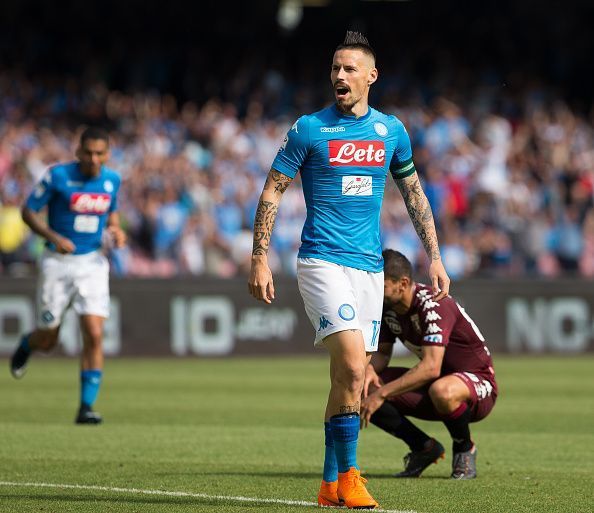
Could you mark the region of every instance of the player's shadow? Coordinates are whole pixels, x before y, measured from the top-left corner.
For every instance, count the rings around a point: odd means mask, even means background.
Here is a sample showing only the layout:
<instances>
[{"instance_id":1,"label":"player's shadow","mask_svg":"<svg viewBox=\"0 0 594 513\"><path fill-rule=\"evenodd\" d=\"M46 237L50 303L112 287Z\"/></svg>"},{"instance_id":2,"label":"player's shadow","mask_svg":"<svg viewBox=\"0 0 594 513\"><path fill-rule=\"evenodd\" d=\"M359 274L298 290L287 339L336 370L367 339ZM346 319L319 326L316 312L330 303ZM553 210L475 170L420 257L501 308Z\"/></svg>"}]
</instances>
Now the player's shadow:
<instances>
[{"instance_id":1,"label":"player's shadow","mask_svg":"<svg viewBox=\"0 0 594 513\"><path fill-rule=\"evenodd\" d=\"M278 471L274 472L254 472L251 470L247 469L245 470L213 471L199 471L177 472L154 472L154 475L159 476L197 476L201 475L208 476L248 476L252 477L289 478L293 479L298 478L312 479L313 478L317 479L321 476L320 472L301 472L290 471L282 472Z\"/></svg>"},{"instance_id":2,"label":"player's shadow","mask_svg":"<svg viewBox=\"0 0 594 513\"><path fill-rule=\"evenodd\" d=\"M115 497L83 496L64 494L60 494L36 492L16 495L6 494L0 494L0 502L5 504L11 501L14 505L19 500L27 500L42 501L49 511L58 511L52 509L51 502L70 503L116 503L119 505L128 503L132 507L138 508L144 504L149 505L156 505L171 506L175 505L184 506L189 506L193 505L198 506L219 507L223 504L235 503L240 506L244 510L250 510L261 511L265 501L249 503L238 501L234 501L230 498L222 499L203 498L197 497L167 497L133 496L124 497L120 496Z\"/></svg>"},{"instance_id":3,"label":"player's shadow","mask_svg":"<svg viewBox=\"0 0 594 513\"><path fill-rule=\"evenodd\" d=\"M391 480L395 482L406 482L412 480L418 481L419 479L426 480L450 480L450 476L442 475L444 476L426 476L424 475L420 478L411 477L403 478L398 478L394 477L394 474L378 473L362 473L363 477L371 479L387 480Z\"/></svg>"}]
</instances>

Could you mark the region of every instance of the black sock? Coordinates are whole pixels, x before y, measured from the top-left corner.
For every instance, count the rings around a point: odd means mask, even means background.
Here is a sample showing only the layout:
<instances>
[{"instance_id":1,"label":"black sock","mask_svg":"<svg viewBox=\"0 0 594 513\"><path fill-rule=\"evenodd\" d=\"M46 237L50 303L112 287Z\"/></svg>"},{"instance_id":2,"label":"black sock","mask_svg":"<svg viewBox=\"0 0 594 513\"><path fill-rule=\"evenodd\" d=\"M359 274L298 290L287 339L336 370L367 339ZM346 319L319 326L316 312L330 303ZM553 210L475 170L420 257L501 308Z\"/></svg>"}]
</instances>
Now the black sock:
<instances>
[{"instance_id":1,"label":"black sock","mask_svg":"<svg viewBox=\"0 0 594 513\"><path fill-rule=\"evenodd\" d=\"M402 440L409 446L412 451L420 451L424 449L426 442L430 440L429 436L414 425L405 417L400 414L394 405L386 401L371 417L371 422L378 427L390 434Z\"/></svg>"},{"instance_id":2,"label":"black sock","mask_svg":"<svg viewBox=\"0 0 594 513\"><path fill-rule=\"evenodd\" d=\"M473 446L470 434L469 423L471 415L470 409L469 409L464 402L465 409L460 414L459 411L463 408L462 406L452 414L455 418L449 417L444 419L444 423L452 438L453 442L453 452L456 453L469 451Z\"/></svg>"}]
</instances>

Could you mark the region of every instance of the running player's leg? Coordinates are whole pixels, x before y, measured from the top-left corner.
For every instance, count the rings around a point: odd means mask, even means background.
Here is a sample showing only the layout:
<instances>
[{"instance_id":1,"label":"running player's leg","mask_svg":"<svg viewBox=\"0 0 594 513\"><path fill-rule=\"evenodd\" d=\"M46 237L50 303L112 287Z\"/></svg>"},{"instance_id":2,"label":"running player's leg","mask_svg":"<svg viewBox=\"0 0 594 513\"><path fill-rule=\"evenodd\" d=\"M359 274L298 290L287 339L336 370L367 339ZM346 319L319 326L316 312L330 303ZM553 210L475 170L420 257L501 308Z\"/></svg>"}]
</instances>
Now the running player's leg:
<instances>
[{"instance_id":1,"label":"running player's leg","mask_svg":"<svg viewBox=\"0 0 594 513\"><path fill-rule=\"evenodd\" d=\"M109 315L109 266L105 257L99 253L84 255L81 260L78 272L75 278L77 293L73 301L73 307L80 316L80 325L83 341L83 349L81 355L80 384L80 405L76 420L80 424L97 424L103 421L99 413L92 411L99 392L103 375L103 335L104 321Z\"/></svg>"},{"instance_id":2,"label":"running player's leg","mask_svg":"<svg viewBox=\"0 0 594 513\"><path fill-rule=\"evenodd\" d=\"M10 368L12 375L16 378L21 378L25 373L30 356L35 350L50 351L57 345L60 325L64 314L70 303L73 292L71 282L63 262L63 256L47 251L41 259L37 289L37 309L36 330L23 334L10 360Z\"/></svg>"}]
</instances>

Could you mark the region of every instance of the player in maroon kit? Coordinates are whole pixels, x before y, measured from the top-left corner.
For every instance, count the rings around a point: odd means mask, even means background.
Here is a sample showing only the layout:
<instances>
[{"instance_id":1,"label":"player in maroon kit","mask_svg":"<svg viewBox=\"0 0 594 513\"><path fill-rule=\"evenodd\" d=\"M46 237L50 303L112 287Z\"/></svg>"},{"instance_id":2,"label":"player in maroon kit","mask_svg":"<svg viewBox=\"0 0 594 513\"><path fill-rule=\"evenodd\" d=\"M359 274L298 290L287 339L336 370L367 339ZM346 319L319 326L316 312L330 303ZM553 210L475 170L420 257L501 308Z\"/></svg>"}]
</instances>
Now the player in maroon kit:
<instances>
[{"instance_id":1,"label":"player in maroon kit","mask_svg":"<svg viewBox=\"0 0 594 513\"><path fill-rule=\"evenodd\" d=\"M411 264L401 252L384 250L384 307L379 338L379 350L373 354L366 371L361 414L362 428L371 422L409 445L411 451L405 458L405 470L395 477L419 477L425 468L445 455L444 447L409 421L406 416L443 421L453 440L452 479L471 479L476 477L476 463L477 449L471 438L469 424L485 418L493 408L497 395L497 387L491 356L479 329L462 307L451 296L435 301L430 287L413 281ZM394 342L398 339L421 359L414 368L388 367Z\"/></svg>"}]
</instances>

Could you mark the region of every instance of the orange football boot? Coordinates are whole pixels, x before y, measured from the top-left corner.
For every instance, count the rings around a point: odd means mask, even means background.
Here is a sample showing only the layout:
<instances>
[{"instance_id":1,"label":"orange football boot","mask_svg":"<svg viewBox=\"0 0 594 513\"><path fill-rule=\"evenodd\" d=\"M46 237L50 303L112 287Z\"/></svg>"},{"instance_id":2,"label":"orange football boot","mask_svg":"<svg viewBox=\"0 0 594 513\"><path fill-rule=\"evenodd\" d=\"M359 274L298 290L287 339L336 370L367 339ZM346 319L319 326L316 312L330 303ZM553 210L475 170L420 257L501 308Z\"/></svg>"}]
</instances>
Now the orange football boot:
<instances>
[{"instance_id":1,"label":"orange football boot","mask_svg":"<svg viewBox=\"0 0 594 513\"><path fill-rule=\"evenodd\" d=\"M338 488L337 492L338 498L344 500L344 505L351 509L374 509L380 506L368 492L365 486L367 480L360 476L360 471L353 466L346 472L342 473L338 472Z\"/></svg>"},{"instance_id":2,"label":"orange football boot","mask_svg":"<svg viewBox=\"0 0 594 513\"><path fill-rule=\"evenodd\" d=\"M337 507L343 505L343 501L340 500L337 495L338 483L337 481L329 482L322 480L318 494L318 506L326 506Z\"/></svg>"}]
</instances>

